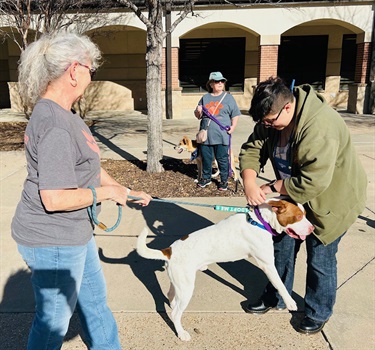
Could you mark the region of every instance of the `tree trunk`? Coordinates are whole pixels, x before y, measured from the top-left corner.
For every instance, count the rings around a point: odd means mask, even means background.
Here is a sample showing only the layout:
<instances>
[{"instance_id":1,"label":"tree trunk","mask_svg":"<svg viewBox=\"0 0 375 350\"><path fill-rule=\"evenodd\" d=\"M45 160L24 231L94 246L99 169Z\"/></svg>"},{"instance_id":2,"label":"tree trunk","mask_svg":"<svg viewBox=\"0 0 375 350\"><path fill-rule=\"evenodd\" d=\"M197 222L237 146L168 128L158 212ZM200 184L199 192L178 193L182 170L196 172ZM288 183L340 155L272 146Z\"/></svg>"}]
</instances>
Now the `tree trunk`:
<instances>
[{"instance_id":1,"label":"tree trunk","mask_svg":"<svg viewBox=\"0 0 375 350\"><path fill-rule=\"evenodd\" d=\"M160 19L160 23L158 19L153 27L148 29L147 36L146 69L146 88L148 115L147 155L147 172L152 173L159 173L163 171L163 168L161 162L163 155L162 132L162 111L161 88L162 51L162 36L159 31L162 30L161 16Z\"/></svg>"}]
</instances>

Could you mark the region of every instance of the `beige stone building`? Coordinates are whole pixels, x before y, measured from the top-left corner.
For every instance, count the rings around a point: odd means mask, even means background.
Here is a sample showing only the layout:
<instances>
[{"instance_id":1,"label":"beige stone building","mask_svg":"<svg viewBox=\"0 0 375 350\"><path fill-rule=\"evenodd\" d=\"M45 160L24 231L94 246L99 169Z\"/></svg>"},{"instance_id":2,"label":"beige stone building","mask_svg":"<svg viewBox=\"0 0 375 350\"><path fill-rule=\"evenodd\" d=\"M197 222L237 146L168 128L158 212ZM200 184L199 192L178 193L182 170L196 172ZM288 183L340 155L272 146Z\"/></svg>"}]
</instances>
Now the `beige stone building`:
<instances>
[{"instance_id":1,"label":"beige stone building","mask_svg":"<svg viewBox=\"0 0 375 350\"><path fill-rule=\"evenodd\" d=\"M333 107L355 113L373 113L374 107L373 97L374 65L373 43L374 29L374 1L309 1L281 2L243 6L247 1L236 1L238 6L219 6L207 1L195 7L195 16L190 16L182 21L173 32L171 37L164 45L162 80L162 89L170 104L168 118L194 117L192 112L203 93L208 76L211 71L221 71L228 80L227 87L244 113L248 110L254 87L260 81L272 75L279 75L291 84L294 79L296 85L309 83L326 98ZM147 111L145 82L146 76L146 27L132 12L124 10L110 15L108 24L100 29L100 17L97 26L86 31L99 46L103 54L104 62L86 94L85 109L90 110L115 109L120 110L133 109ZM13 90L17 79L17 62L19 58L19 50L15 43L9 40L0 44L0 108L18 108ZM180 12L172 10L171 21L175 20Z\"/></svg>"}]
</instances>

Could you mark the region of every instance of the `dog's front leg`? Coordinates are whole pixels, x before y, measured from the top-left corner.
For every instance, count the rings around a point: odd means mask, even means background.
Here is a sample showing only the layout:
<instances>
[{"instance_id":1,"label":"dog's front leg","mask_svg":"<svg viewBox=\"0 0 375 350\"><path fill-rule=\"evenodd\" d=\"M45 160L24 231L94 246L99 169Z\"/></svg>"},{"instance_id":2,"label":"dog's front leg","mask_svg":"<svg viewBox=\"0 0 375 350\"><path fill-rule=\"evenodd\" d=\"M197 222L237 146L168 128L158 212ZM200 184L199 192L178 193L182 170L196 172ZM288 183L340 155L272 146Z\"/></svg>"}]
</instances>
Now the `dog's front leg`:
<instances>
[{"instance_id":1,"label":"dog's front leg","mask_svg":"<svg viewBox=\"0 0 375 350\"><path fill-rule=\"evenodd\" d=\"M272 285L277 289L285 304L288 310L295 311L297 310L297 305L293 298L291 297L284 284L279 276L274 264L268 264L261 267L263 271L264 271Z\"/></svg>"}]
</instances>

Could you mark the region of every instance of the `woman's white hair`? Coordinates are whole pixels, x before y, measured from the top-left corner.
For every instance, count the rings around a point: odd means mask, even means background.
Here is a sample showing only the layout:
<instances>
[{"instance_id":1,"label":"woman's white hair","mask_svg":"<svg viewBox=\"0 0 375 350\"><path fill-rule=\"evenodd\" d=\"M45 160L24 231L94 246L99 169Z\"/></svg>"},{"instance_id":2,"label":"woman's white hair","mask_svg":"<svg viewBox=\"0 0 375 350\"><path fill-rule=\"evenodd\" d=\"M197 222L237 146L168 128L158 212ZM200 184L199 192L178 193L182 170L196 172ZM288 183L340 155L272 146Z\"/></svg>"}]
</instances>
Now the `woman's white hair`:
<instances>
[{"instance_id":1,"label":"woman's white hair","mask_svg":"<svg viewBox=\"0 0 375 350\"><path fill-rule=\"evenodd\" d=\"M98 47L87 36L64 32L53 35L44 35L38 40L30 44L21 54L18 68L19 74L18 78L20 95L23 101L26 105L33 106L46 91L49 83L61 77L69 66L76 61L84 64L91 61L92 67L97 68L101 57L101 53Z\"/></svg>"}]
</instances>

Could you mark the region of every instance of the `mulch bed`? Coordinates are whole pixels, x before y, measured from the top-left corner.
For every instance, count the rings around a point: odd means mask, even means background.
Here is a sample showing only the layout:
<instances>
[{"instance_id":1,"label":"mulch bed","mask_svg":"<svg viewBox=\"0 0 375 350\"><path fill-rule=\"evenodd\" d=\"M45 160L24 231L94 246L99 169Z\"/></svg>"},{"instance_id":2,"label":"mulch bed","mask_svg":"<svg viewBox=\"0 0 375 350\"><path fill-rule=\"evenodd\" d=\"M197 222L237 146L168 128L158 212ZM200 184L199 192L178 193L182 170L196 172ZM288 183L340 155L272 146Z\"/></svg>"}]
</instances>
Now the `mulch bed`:
<instances>
[{"instance_id":1,"label":"mulch bed","mask_svg":"<svg viewBox=\"0 0 375 350\"><path fill-rule=\"evenodd\" d=\"M164 169L163 173L155 173L151 174L146 171L146 162L138 160L131 161L125 160L102 159L102 165L105 170L122 185L138 190L142 190L148 193L154 197L164 198L173 197L217 197L244 196L243 188L240 183L235 183L232 178L229 181L228 191L219 191L217 188L217 181L213 180L212 184L203 189L198 187L194 181L197 175L196 163L188 160L182 160L171 158L166 158L161 161ZM24 147L23 138L27 122L0 122L0 151L21 151Z\"/></svg>"}]
</instances>

